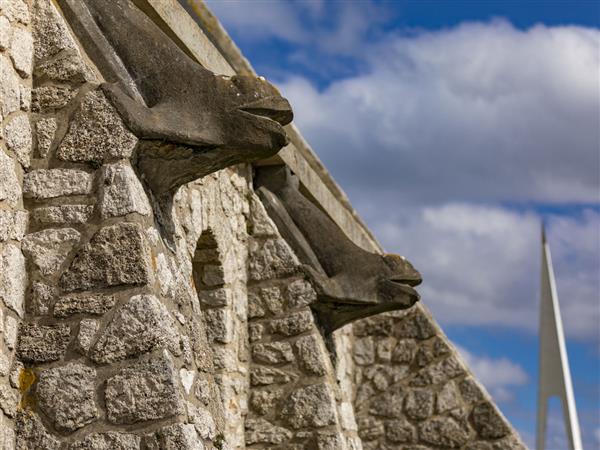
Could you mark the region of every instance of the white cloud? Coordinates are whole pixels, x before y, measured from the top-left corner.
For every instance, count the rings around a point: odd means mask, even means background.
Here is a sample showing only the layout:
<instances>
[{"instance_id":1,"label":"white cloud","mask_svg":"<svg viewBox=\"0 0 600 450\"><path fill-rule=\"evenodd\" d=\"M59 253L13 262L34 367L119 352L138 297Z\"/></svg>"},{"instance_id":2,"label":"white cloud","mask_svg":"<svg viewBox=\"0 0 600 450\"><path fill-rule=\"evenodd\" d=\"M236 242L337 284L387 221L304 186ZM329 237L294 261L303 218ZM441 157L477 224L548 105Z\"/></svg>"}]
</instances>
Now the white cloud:
<instances>
[{"instance_id":1,"label":"white cloud","mask_svg":"<svg viewBox=\"0 0 600 450\"><path fill-rule=\"evenodd\" d=\"M404 254L421 272L425 281L420 288L423 300L432 310L436 318L443 324L496 325L536 331L538 326L540 267L540 218L532 212L519 213L506 208L459 203L453 203L440 206L403 210L385 219L375 219L374 231L381 239L387 250ZM577 217L551 216L546 227L552 253L565 329L568 336L583 339L598 339L600 312L598 297L600 290L600 212L587 211Z\"/></svg>"},{"instance_id":2,"label":"white cloud","mask_svg":"<svg viewBox=\"0 0 600 450\"><path fill-rule=\"evenodd\" d=\"M510 401L515 397L510 388L523 385L527 383L528 377L524 369L519 365L506 358L491 358L487 356L477 356L462 347L457 347L462 357L478 379L486 388L496 401L505 402Z\"/></svg>"},{"instance_id":3,"label":"white cloud","mask_svg":"<svg viewBox=\"0 0 600 450\"><path fill-rule=\"evenodd\" d=\"M280 86L294 106L296 120L303 132L336 177L355 199L385 194L385 202L500 201L594 202L600 200L599 148L600 88L598 81L600 31L578 27L536 27L521 32L504 21L483 24L465 24L449 30L405 36L392 33L371 48L367 56L368 68L362 75L335 81L321 92L303 78L290 76Z\"/></svg>"}]
</instances>

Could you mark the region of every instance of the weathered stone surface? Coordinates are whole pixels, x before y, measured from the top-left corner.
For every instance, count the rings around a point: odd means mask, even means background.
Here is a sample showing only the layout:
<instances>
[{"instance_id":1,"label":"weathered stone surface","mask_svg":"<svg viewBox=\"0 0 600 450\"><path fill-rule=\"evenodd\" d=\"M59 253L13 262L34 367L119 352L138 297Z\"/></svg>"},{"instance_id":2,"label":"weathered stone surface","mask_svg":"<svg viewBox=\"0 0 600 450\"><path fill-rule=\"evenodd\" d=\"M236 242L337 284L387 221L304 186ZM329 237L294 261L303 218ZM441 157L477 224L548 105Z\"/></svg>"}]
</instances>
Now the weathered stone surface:
<instances>
[{"instance_id":1,"label":"weathered stone surface","mask_svg":"<svg viewBox=\"0 0 600 450\"><path fill-rule=\"evenodd\" d=\"M209 342L216 342L224 344L232 342L233 336L233 331L232 327L233 323L230 310L220 309L209 309L204 311L204 320L207 330L207 335Z\"/></svg>"},{"instance_id":2,"label":"weathered stone surface","mask_svg":"<svg viewBox=\"0 0 600 450\"><path fill-rule=\"evenodd\" d=\"M119 115L103 94L99 91L94 91L87 93L69 126L68 132L59 147L57 153L58 158L68 161L80 162L85 161L100 163L109 158L126 158L130 157L138 139L126 129Z\"/></svg>"},{"instance_id":3,"label":"weathered stone surface","mask_svg":"<svg viewBox=\"0 0 600 450\"><path fill-rule=\"evenodd\" d=\"M2 116L6 116L12 112L19 110L20 104L19 78L13 68L11 61L5 56L0 54L0 113Z\"/></svg>"},{"instance_id":4,"label":"weathered stone surface","mask_svg":"<svg viewBox=\"0 0 600 450\"><path fill-rule=\"evenodd\" d=\"M404 419L397 420L385 421L385 431L386 439L391 442L396 443L414 443L416 440L416 429L411 423Z\"/></svg>"},{"instance_id":5,"label":"weathered stone surface","mask_svg":"<svg viewBox=\"0 0 600 450\"><path fill-rule=\"evenodd\" d=\"M15 417L17 411L17 407L19 400L19 393L6 384L0 384L0 409L9 417Z\"/></svg>"},{"instance_id":6,"label":"weathered stone surface","mask_svg":"<svg viewBox=\"0 0 600 450\"><path fill-rule=\"evenodd\" d=\"M131 298L119 309L96 343L90 355L93 360L99 363L108 363L118 361L150 351L158 347L167 347L175 350L178 345L178 336L174 322L164 305L153 295L139 295Z\"/></svg>"},{"instance_id":7,"label":"weathered stone surface","mask_svg":"<svg viewBox=\"0 0 600 450\"><path fill-rule=\"evenodd\" d=\"M37 270L44 276L52 276L58 273L68 254L79 241L80 237L80 233L76 230L72 228L57 228L55 229L47 229L37 232L29 234L23 239L22 248L23 252Z\"/></svg>"},{"instance_id":8,"label":"weathered stone surface","mask_svg":"<svg viewBox=\"0 0 600 450\"><path fill-rule=\"evenodd\" d=\"M281 400L283 394L283 390L279 389L267 389L263 390L253 390L251 394L250 402L250 406L252 410L261 415L267 414L272 411L279 400Z\"/></svg>"},{"instance_id":9,"label":"weathered stone surface","mask_svg":"<svg viewBox=\"0 0 600 450\"><path fill-rule=\"evenodd\" d=\"M294 374L290 373L277 369L264 367L256 367L252 369L250 376L251 385L255 386L277 384L284 384L294 380L298 377Z\"/></svg>"},{"instance_id":10,"label":"weathered stone surface","mask_svg":"<svg viewBox=\"0 0 600 450\"><path fill-rule=\"evenodd\" d=\"M82 58L77 51L69 51L60 54L49 60L37 64L35 72L38 77L44 77L54 81L61 82L82 83L88 81L95 81L97 79L92 70L87 67Z\"/></svg>"},{"instance_id":11,"label":"weathered stone surface","mask_svg":"<svg viewBox=\"0 0 600 450\"><path fill-rule=\"evenodd\" d=\"M461 404L461 399L455 382L451 381L445 385L437 395L437 411L441 414L459 407Z\"/></svg>"},{"instance_id":12,"label":"weathered stone surface","mask_svg":"<svg viewBox=\"0 0 600 450\"><path fill-rule=\"evenodd\" d=\"M112 295L96 294L70 294L72 295L61 296L56 302L54 308L54 316L63 318L75 314L83 314L102 315L113 307L115 303L115 297Z\"/></svg>"},{"instance_id":13,"label":"weathered stone surface","mask_svg":"<svg viewBox=\"0 0 600 450\"><path fill-rule=\"evenodd\" d=\"M22 239L26 231L28 219L28 214L26 211L14 210L8 210L0 209L0 242L2 242L11 239L19 241Z\"/></svg>"},{"instance_id":14,"label":"weathered stone surface","mask_svg":"<svg viewBox=\"0 0 600 450\"><path fill-rule=\"evenodd\" d=\"M33 3L33 35L35 43L35 59L38 61L55 55L64 50L75 50L76 46L68 31L66 25L52 2L45 0L35 0Z\"/></svg>"},{"instance_id":15,"label":"weathered stone surface","mask_svg":"<svg viewBox=\"0 0 600 450\"><path fill-rule=\"evenodd\" d=\"M0 18L0 50L5 50L9 47L12 34L12 29L9 21L3 14Z\"/></svg>"},{"instance_id":16,"label":"weathered stone surface","mask_svg":"<svg viewBox=\"0 0 600 450\"><path fill-rule=\"evenodd\" d=\"M405 411L407 416L413 419L420 420L426 419L433 414L434 403L435 401L435 394L431 390L425 389L412 389L406 397L405 406Z\"/></svg>"},{"instance_id":17,"label":"weathered stone surface","mask_svg":"<svg viewBox=\"0 0 600 450\"><path fill-rule=\"evenodd\" d=\"M9 350L13 350L15 348L17 341L17 335L19 324L17 320L14 317L7 315L5 319L4 328L4 339L6 346Z\"/></svg>"},{"instance_id":18,"label":"weathered stone surface","mask_svg":"<svg viewBox=\"0 0 600 450\"><path fill-rule=\"evenodd\" d=\"M335 424L336 420L335 409L335 405L332 392L326 385L313 385L311 386L303 387L296 390L287 398L281 414L292 427L296 429L306 427L321 427Z\"/></svg>"},{"instance_id":19,"label":"weathered stone surface","mask_svg":"<svg viewBox=\"0 0 600 450\"><path fill-rule=\"evenodd\" d=\"M89 319L82 319L79 325L79 329L77 337L77 347L80 352L85 355L89 350L93 342L100 325L97 320Z\"/></svg>"},{"instance_id":20,"label":"weathered stone surface","mask_svg":"<svg viewBox=\"0 0 600 450\"><path fill-rule=\"evenodd\" d=\"M32 97L32 91L31 87L27 85L21 84L19 87L20 100L19 102L21 111L29 111L31 107Z\"/></svg>"},{"instance_id":21,"label":"weathered stone surface","mask_svg":"<svg viewBox=\"0 0 600 450\"><path fill-rule=\"evenodd\" d=\"M0 250L0 298L7 307L22 317L27 278L25 260L20 250L12 244L6 244Z\"/></svg>"},{"instance_id":22,"label":"weathered stone surface","mask_svg":"<svg viewBox=\"0 0 600 450\"><path fill-rule=\"evenodd\" d=\"M416 341L409 339L403 339L398 342L395 347L392 354L392 361L397 363L404 364L410 364L415 356L418 347Z\"/></svg>"},{"instance_id":23,"label":"weathered stone surface","mask_svg":"<svg viewBox=\"0 0 600 450\"><path fill-rule=\"evenodd\" d=\"M377 397L373 397L373 391L367 388L364 393L370 395L371 405L368 412L373 415L385 418L399 418L403 417L402 411L403 399L403 395L398 392L387 392Z\"/></svg>"},{"instance_id":24,"label":"weathered stone surface","mask_svg":"<svg viewBox=\"0 0 600 450\"><path fill-rule=\"evenodd\" d=\"M463 380L461 380L458 384L462 397L467 404L472 404L480 401L484 399L483 393L480 387L477 383L473 378L468 377Z\"/></svg>"},{"instance_id":25,"label":"weathered stone surface","mask_svg":"<svg viewBox=\"0 0 600 450\"><path fill-rule=\"evenodd\" d=\"M293 433L287 429L273 424L263 419L247 419L245 423L245 437L246 445L250 445L259 443L266 444L283 444L292 438Z\"/></svg>"},{"instance_id":26,"label":"weathered stone surface","mask_svg":"<svg viewBox=\"0 0 600 450\"><path fill-rule=\"evenodd\" d=\"M102 174L103 180L99 205L101 217L105 218L117 216L121 216L135 212L144 215L151 215L152 209L142 186L136 175L130 166L125 164L111 164L103 167Z\"/></svg>"},{"instance_id":27,"label":"weathered stone surface","mask_svg":"<svg viewBox=\"0 0 600 450\"><path fill-rule=\"evenodd\" d=\"M354 360L357 365L370 365L374 363L375 359L375 349L374 342L372 337L368 336L369 337L360 338L355 341L354 346Z\"/></svg>"},{"instance_id":28,"label":"weathered stone surface","mask_svg":"<svg viewBox=\"0 0 600 450\"><path fill-rule=\"evenodd\" d=\"M3 15L7 17L10 22L18 22L26 25L29 23L30 19L29 11L27 3L22 0L0 0L0 10L2 11Z\"/></svg>"},{"instance_id":29,"label":"weathered stone surface","mask_svg":"<svg viewBox=\"0 0 600 450\"><path fill-rule=\"evenodd\" d=\"M86 223L91 217L94 209L92 205L62 205L60 206L52 206L36 208L32 211L32 220L41 224L75 224Z\"/></svg>"},{"instance_id":30,"label":"weathered stone surface","mask_svg":"<svg viewBox=\"0 0 600 450\"><path fill-rule=\"evenodd\" d=\"M16 27L13 31L11 41L10 56L15 68L21 77L26 78L31 76L33 64L33 39L31 33L25 29Z\"/></svg>"},{"instance_id":31,"label":"weathered stone surface","mask_svg":"<svg viewBox=\"0 0 600 450\"><path fill-rule=\"evenodd\" d=\"M294 361L294 355L290 344L286 342L272 342L274 343L261 344L257 344L252 347L252 355L254 360L260 363L277 365L278 364L285 364Z\"/></svg>"},{"instance_id":32,"label":"weathered stone surface","mask_svg":"<svg viewBox=\"0 0 600 450\"><path fill-rule=\"evenodd\" d=\"M140 437L134 434L111 431L112 432L94 433L89 435L81 441L72 444L67 448L70 450L140 450Z\"/></svg>"},{"instance_id":33,"label":"weathered stone surface","mask_svg":"<svg viewBox=\"0 0 600 450\"><path fill-rule=\"evenodd\" d=\"M295 256L287 244L282 239L270 239L263 243L252 240L250 244L249 277L253 280L257 281L264 280L292 275L296 270L299 264Z\"/></svg>"},{"instance_id":34,"label":"weathered stone surface","mask_svg":"<svg viewBox=\"0 0 600 450\"><path fill-rule=\"evenodd\" d=\"M299 338L294 345L298 356L298 360L301 368L309 374L319 376L325 375L327 369L325 361L328 356L324 354L315 335L310 335Z\"/></svg>"},{"instance_id":35,"label":"weathered stone surface","mask_svg":"<svg viewBox=\"0 0 600 450\"><path fill-rule=\"evenodd\" d=\"M480 437L490 439L497 439L505 436L511 431L507 423L494 406L490 402L479 404L474 407L471 414L471 421L475 429Z\"/></svg>"},{"instance_id":36,"label":"weathered stone surface","mask_svg":"<svg viewBox=\"0 0 600 450\"><path fill-rule=\"evenodd\" d=\"M63 86L41 86L33 89L31 95L31 108L33 112L40 113L52 113L65 107L75 96L77 92L69 87Z\"/></svg>"},{"instance_id":37,"label":"weathered stone surface","mask_svg":"<svg viewBox=\"0 0 600 450\"><path fill-rule=\"evenodd\" d=\"M92 187L92 175L84 171L73 169L39 169L27 173L24 178L23 188L24 196L29 198L44 199L62 196L87 194L91 193Z\"/></svg>"},{"instance_id":38,"label":"weathered stone surface","mask_svg":"<svg viewBox=\"0 0 600 450\"><path fill-rule=\"evenodd\" d=\"M12 424L7 417L3 417L0 414L0 447L4 450L14 450L16 447L16 438L14 429Z\"/></svg>"},{"instance_id":39,"label":"weathered stone surface","mask_svg":"<svg viewBox=\"0 0 600 450\"><path fill-rule=\"evenodd\" d=\"M210 412L206 408L200 407L188 402L187 405L188 421L192 423L198 435L204 439L214 440L216 434L216 424Z\"/></svg>"},{"instance_id":40,"label":"weathered stone surface","mask_svg":"<svg viewBox=\"0 0 600 450\"><path fill-rule=\"evenodd\" d=\"M310 284L305 280L296 280L287 286L286 297L289 308L298 308L309 305L315 302L317 298L316 293Z\"/></svg>"},{"instance_id":41,"label":"weathered stone surface","mask_svg":"<svg viewBox=\"0 0 600 450\"><path fill-rule=\"evenodd\" d=\"M226 288L221 288L219 289L198 291L198 297L202 304L206 306L213 307L223 307L227 306L231 303L232 299L231 291Z\"/></svg>"},{"instance_id":42,"label":"weathered stone surface","mask_svg":"<svg viewBox=\"0 0 600 450\"><path fill-rule=\"evenodd\" d=\"M310 311L300 311L302 312L292 313L285 318L273 320L269 323L269 326L271 333L284 335L287 336L291 336L303 333L312 329L314 325L314 320Z\"/></svg>"},{"instance_id":43,"label":"weathered stone surface","mask_svg":"<svg viewBox=\"0 0 600 450\"><path fill-rule=\"evenodd\" d=\"M38 416L29 411L22 411L18 417L16 431L17 429L17 441L16 450L58 450L61 446L60 441L55 438L46 431Z\"/></svg>"},{"instance_id":44,"label":"weathered stone surface","mask_svg":"<svg viewBox=\"0 0 600 450\"><path fill-rule=\"evenodd\" d=\"M369 417L363 417L358 419L358 433L360 437L363 441L372 441L377 439L384 435L384 427L383 423L379 420Z\"/></svg>"},{"instance_id":45,"label":"weathered stone surface","mask_svg":"<svg viewBox=\"0 0 600 450\"><path fill-rule=\"evenodd\" d=\"M15 162L10 158L4 152L0 150L0 180L3 180L0 183L0 201L6 200L9 206L16 207L19 201L21 193L21 188L15 172Z\"/></svg>"},{"instance_id":46,"label":"weathered stone surface","mask_svg":"<svg viewBox=\"0 0 600 450\"><path fill-rule=\"evenodd\" d=\"M57 128L57 122L55 118L45 118L39 120L35 123L35 127L37 143L37 152L39 157L44 158L48 156Z\"/></svg>"},{"instance_id":47,"label":"weathered stone surface","mask_svg":"<svg viewBox=\"0 0 600 450\"><path fill-rule=\"evenodd\" d=\"M421 370L414 379L409 383L413 386L425 386L445 382L463 373L464 370L454 355L450 357L446 359L433 364Z\"/></svg>"},{"instance_id":48,"label":"weathered stone surface","mask_svg":"<svg viewBox=\"0 0 600 450\"><path fill-rule=\"evenodd\" d=\"M121 370L118 374L108 379L106 383L105 396L108 420L112 423L119 424L129 424L147 420L152 420L170 417L184 411L178 388L177 376L171 359L166 351L161 356L142 362Z\"/></svg>"},{"instance_id":49,"label":"weathered stone surface","mask_svg":"<svg viewBox=\"0 0 600 450\"><path fill-rule=\"evenodd\" d=\"M23 114L24 115L17 115L5 124L4 133L7 147L14 152L20 164L24 167L28 168L30 165L30 161L32 146L32 134L28 116Z\"/></svg>"},{"instance_id":50,"label":"weathered stone surface","mask_svg":"<svg viewBox=\"0 0 600 450\"><path fill-rule=\"evenodd\" d=\"M36 392L41 410L49 417L56 429L60 431L72 432L94 421L98 414L94 400L95 394L94 389L96 373L94 369L75 363L70 363L62 367L52 368L44 371L40 376Z\"/></svg>"},{"instance_id":51,"label":"weathered stone surface","mask_svg":"<svg viewBox=\"0 0 600 450\"><path fill-rule=\"evenodd\" d=\"M22 325L19 335L18 353L22 360L28 362L38 363L54 361L60 359L64 354L70 339L70 327L65 324L60 324L48 326L39 325L32 323Z\"/></svg>"},{"instance_id":52,"label":"weathered stone surface","mask_svg":"<svg viewBox=\"0 0 600 450\"><path fill-rule=\"evenodd\" d=\"M424 443L445 448L458 448L465 444L469 438L468 432L451 418L447 417L440 417L431 419L419 425L419 438Z\"/></svg>"},{"instance_id":53,"label":"weathered stone surface","mask_svg":"<svg viewBox=\"0 0 600 450\"><path fill-rule=\"evenodd\" d=\"M414 338L422 340L432 338L436 333L435 329L431 322L423 312L421 309L417 308L414 314L411 314L405 317L395 325L394 330L395 335L400 338Z\"/></svg>"},{"instance_id":54,"label":"weathered stone surface","mask_svg":"<svg viewBox=\"0 0 600 450\"><path fill-rule=\"evenodd\" d=\"M46 284L37 281L32 283L27 310L30 313L35 316L42 316L48 314L50 308L56 294L55 288Z\"/></svg>"},{"instance_id":55,"label":"weathered stone surface","mask_svg":"<svg viewBox=\"0 0 600 450\"><path fill-rule=\"evenodd\" d=\"M0 352L0 377L3 377L9 374L11 364L11 360L10 360L8 355L3 352Z\"/></svg>"},{"instance_id":56,"label":"weathered stone surface","mask_svg":"<svg viewBox=\"0 0 600 450\"><path fill-rule=\"evenodd\" d=\"M204 450L204 446L202 442L198 437L193 424L175 424L163 428L156 433L154 442L147 442L148 450Z\"/></svg>"},{"instance_id":57,"label":"weathered stone surface","mask_svg":"<svg viewBox=\"0 0 600 450\"><path fill-rule=\"evenodd\" d=\"M61 286L65 291L84 290L111 286L128 285L144 285L150 281L149 252L142 230L139 225L132 223L121 223L116 225L101 228L77 254L69 269L64 273L60 281Z\"/></svg>"}]
</instances>

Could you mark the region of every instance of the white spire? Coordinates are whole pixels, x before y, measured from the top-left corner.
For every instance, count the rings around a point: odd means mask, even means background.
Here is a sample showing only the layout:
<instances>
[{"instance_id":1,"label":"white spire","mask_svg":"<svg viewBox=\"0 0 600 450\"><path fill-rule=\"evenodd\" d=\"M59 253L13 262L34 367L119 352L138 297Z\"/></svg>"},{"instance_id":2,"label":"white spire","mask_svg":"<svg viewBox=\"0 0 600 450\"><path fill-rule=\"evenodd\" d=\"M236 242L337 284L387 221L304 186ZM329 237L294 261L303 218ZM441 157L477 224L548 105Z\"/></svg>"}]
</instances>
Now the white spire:
<instances>
[{"instance_id":1,"label":"white spire","mask_svg":"<svg viewBox=\"0 0 600 450\"><path fill-rule=\"evenodd\" d=\"M565 429L571 450L583 450L566 348L553 268L549 246L546 240L544 227L542 224L542 256L541 279L540 323L539 334L540 343L539 354L539 367L538 406L536 446L537 450L545 450L546 429L547 421L548 399L555 396L561 399Z\"/></svg>"}]
</instances>

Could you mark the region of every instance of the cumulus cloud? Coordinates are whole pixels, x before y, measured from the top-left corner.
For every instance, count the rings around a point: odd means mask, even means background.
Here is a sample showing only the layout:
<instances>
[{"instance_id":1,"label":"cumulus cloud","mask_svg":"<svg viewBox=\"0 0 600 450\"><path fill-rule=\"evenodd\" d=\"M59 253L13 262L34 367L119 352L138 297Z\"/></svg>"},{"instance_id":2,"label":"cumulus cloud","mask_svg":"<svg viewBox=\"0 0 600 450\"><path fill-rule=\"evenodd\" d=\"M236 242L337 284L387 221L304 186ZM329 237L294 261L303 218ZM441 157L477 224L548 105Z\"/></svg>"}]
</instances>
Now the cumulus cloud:
<instances>
[{"instance_id":1,"label":"cumulus cloud","mask_svg":"<svg viewBox=\"0 0 600 450\"><path fill-rule=\"evenodd\" d=\"M506 358L491 358L487 356L479 356L474 354L462 347L457 347L457 349L467 364L478 379L486 388L497 401L504 402L511 401L514 397L510 389L528 383L528 376L524 369L519 365Z\"/></svg>"}]
</instances>

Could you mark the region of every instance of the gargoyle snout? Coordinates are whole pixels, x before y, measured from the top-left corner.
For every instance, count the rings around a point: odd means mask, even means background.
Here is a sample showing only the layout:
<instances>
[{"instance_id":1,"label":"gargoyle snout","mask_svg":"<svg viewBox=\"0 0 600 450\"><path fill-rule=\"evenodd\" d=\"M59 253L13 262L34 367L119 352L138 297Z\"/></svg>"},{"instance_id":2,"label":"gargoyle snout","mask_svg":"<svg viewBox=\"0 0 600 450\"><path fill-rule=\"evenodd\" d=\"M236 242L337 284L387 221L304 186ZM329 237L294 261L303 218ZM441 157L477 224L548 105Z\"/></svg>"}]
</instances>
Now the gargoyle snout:
<instances>
[{"instance_id":1,"label":"gargoyle snout","mask_svg":"<svg viewBox=\"0 0 600 450\"><path fill-rule=\"evenodd\" d=\"M239 102L237 109L259 116L268 118L277 122L283 126L289 124L293 119L293 112L288 100L284 98L274 86L262 77L247 76L235 75L229 80L237 90L237 99Z\"/></svg>"},{"instance_id":2,"label":"gargoyle snout","mask_svg":"<svg viewBox=\"0 0 600 450\"><path fill-rule=\"evenodd\" d=\"M396 254L386 254L383 256L386 264L391 271L390 281L406 284L410 286L416 286L422 283L422 278L420 274L408 260L401 256Z\"/></svg>"}]
</instances>

